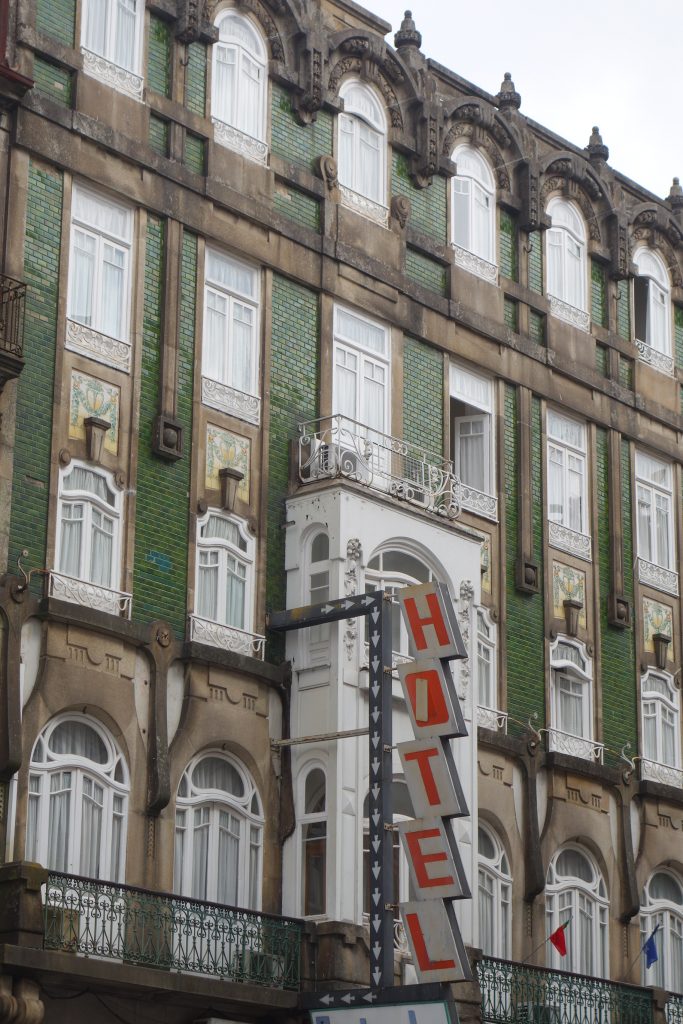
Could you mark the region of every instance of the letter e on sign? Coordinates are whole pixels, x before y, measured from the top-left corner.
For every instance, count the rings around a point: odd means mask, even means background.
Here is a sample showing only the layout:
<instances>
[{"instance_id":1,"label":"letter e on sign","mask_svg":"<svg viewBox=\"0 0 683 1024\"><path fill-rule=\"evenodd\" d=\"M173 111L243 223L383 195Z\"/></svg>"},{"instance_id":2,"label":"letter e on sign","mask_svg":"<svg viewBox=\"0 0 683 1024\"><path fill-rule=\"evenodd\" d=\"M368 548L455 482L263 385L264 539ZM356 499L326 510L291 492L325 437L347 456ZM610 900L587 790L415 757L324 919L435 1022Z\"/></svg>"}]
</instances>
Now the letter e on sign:
<instances>
[{"instance_id":1,"label":"letter e on sign","mask_svg":"<svg viewBox=\"0 0 683 1024\"><path fill-rule=\"evenodd\" d=\"M409 820L398 822L398 830L406 855L416 900L440 897L448 900L470 898L471 893L458 848L450 828L446 826L441 818Z\"/></svg>"},{"instance_id":2,"label":"letter e on sign","mask_svg":"<svg viewBox=\"0 0 683 1024\"><path fill-rule=\"evenodd\" d=\"M431 582L425 584L401 589L397 595L410 639L418 656L428 656L442 659L463 658L467 657L455 616L453 606L446 585Z\"/></svg>"}]
</instances>

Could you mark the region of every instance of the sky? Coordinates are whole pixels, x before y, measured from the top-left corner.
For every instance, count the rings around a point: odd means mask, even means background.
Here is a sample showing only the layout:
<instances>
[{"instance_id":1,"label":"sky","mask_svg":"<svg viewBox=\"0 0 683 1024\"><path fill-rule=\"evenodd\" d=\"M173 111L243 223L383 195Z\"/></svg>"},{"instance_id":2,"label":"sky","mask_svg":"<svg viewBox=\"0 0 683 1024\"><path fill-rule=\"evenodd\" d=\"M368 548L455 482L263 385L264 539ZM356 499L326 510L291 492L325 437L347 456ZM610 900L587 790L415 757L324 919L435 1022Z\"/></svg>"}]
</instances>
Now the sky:
<instances>
[{"instance_id":1,"label":"sky","mask_svg":"<svg viewBox=\"0 0 683 1024\"><path fill-rule=\"evenodd\" d=\"M543 0L485 0L413 0L413 17L422 36L422 52L495 96L505 73L509 71L522 100L521 112L579 147L586 146L593 126L597 125L610 152L609 165L661 198L668 196L673 176L683 178L683 116L681 112L681 54L683 50L683 3L679 0L574 0L566 7ZM361 4L393 25L387 39L393 46L393 34L400 25L406 4L398 0L360 0ZM571 10L571 19L564 16L563 10Z\"/></svg>"}]
</instances>

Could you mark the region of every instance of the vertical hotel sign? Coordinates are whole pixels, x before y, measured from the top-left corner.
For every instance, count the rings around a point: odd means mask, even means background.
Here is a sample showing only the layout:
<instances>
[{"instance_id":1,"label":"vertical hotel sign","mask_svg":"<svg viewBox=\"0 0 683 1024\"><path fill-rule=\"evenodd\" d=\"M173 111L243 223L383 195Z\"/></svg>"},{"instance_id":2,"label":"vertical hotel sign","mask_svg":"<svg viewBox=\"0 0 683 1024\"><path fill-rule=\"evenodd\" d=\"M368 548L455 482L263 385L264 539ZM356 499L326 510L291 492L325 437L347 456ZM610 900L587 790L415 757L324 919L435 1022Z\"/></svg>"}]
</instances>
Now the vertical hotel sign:
<instances>
[{"instance_id":1,"label":"vertical hotel sign","mask_svg":"<svg viewBox=\"0 0 683 1024\"><path fill-rule=\"evenodd\" d=\"M471 970L451 901L470 898L470 891L450 820L469 814L452 753L450 741L468 735L450 668L450 661L467 657L447 587L435 582L400 590L397 595L417 660L399 666L399 673L416 740L397 744L416 819L399 823L399 831L409 867L415 899L399 905L419 982L449 982L472 979Z\"/></svg>"}]
</instances>

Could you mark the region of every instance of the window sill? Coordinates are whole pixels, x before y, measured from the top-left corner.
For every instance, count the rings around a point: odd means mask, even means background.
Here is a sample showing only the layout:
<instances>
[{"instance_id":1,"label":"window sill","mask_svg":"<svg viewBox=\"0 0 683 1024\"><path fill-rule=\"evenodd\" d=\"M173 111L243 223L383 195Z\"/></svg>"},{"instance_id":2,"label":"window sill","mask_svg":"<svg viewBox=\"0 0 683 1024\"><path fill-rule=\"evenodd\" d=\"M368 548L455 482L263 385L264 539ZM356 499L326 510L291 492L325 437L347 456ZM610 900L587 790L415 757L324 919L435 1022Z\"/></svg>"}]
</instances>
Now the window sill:
<instances>
[{"instance_id":1,"label":"window sill","mask_svg":"<svg viewBox=\"0 0 683 1024\"><path fill-rule=\"evenodd\" d=\"M105 612L120 617L130 619L132 595L73 578L51 570L49 574L49 596L61 600L87 607L93 610Z\"/></svg>"},{"instance_id":2,"label":"window sill","mask_svg":"<svg viewBox=\"0 0 683 1024\"><path fill-rule=\"evenodd\" d=\"M456 265L490 283L497 284L498 280L498 267L479 256L453 243L452 246L454 257L454 261Z\"/></svg>"},{"instance_id":3,"label":"window sill","mask_svg":"<svg viewBox=\"0 0 683 1024\"><path fill-rule=\"evenodd\" d=\"M225 625L205 619L195 615L189 615L189 640L193 642L202 643L234 653L263 660L265 640L264 636L248 632L235 627Z\"/></svg>"},{"instance_id":4,"label":"window sill","mask_svg":"<svg viewBox=\"0 0 683 1024\"><path fill-rule=\"evenodd\" d=\"M66 324L65 346L68 350L76 352L105 365L127 373L131 373L131 345L127 342L112 338L78 322L67 319Z\"/></svg>"},{"instance_id":5,"label":"window sill","mask_svg":"<svg viewBox=\"0 0 683 1024\"><path fill-rule=\"evenodd\" d=\"M548 751L580 758L595 763L603 763L604 744L598 742L561 731L550 727L547 731L548 739Z\"/></svg>"},{"instance_id":6,"label":"window sill","mask_svg":"<svg viewBox=\"0 0 683 1024\"><path fill-rule=\"evenodd\" d=\"M590 333L590 317L589 313L577 308L555 296L548 295L550 314L555 317L587 333Z\"/></svg>"},{"instance_id":7,"label":"window sill","mask_svg":"<svg viewBox=\"0 0 683 1024\"><path fill-rule=\"evenodd\" d=\"M654 781L664 785L671 786L675 788L683 788L683 770L658 762L643 758L642 757L641 762L641 779L645 779Z\"/></svg>"},{"instance_id":8,"label":"window sill","mask_svg":"<svg viewBox=\"0 0 683 1024\"><path fill-rule=\"evenodd\" d=\"M389 213L388 208L354 191L346 186L340 185L339 187L342 203L345 206L385 227L387 226Z\"/></svg>"},{"instance_id":9,"label":"window sill","mask_svg":"<svg viewBox=\"0 0 683 1024\"><path fill-rule=\"evenodd\" d=\"M84 47L80 47L83 61L83 69L86 74L127 95L139 102L143 102L143 92L144 80L139 76L113 63L101 55L96 54Z\"/></svg>"},{"instance_id":10,"label":"window sill","mask_svg":"<svg viewBox=\"0 0 683 1024\"><path fill-rule=\"evenodd\" d=\"M653 368L669 376L673 376L674 372L674 361L672 357L655 349L646 343L636 339L635 344L639 354L639 359Z\"/></svg>"},{"instance_id":11,"label":"window sill","mask_svg":"<svg viewBox=\"0 0 683 1024\"><path fill-rule=\"evenodd\" d=\"M588 562L592 562L592 546L591 537L572 530L556 522L548 521L549 542L550 546L562 550Z\"/></svg>"},{"instance_id":12,"label":"window sill","mask_svg":"<svg viewBox=\"0 0 683 1024\"><path fill-rule=\"evenodd\" d=\"M244 156L265 166L268 160L268 148L267 144L216 118L212 118L214 129L214 138L215 142Z\"/></svg>"},{"instance_id":13,"label":"window sill","mask_svg":"<svg viewBox=\"0 0 683 1024\"><path fill-rule=\"evenodd\" d=\"M679 578L676 572L652 563L639 557L638 560L638 576L639 582L665 592L673 596L678 597L679 593Z\"/></svg>"},{"instance_id":14,"label":"window sill","mask_svg":"<svg viewBox=\"0 0 683 1024\"><path fill-rule=\"evenodd\" d=\"M461 482L460 489L460 501L462 509L490 520L494 522L498 522L498 501L497 497L480 491Z\"/></svg>"},{"instance_id":15,"label":"window sill","mask_svg":"<svg viewBox=\"0 0 683 1024\"><path fill-rule=\"evenodd\" d=\"M202 403L207 406L258 426L260 422L260 410L261 402L259 397L238 390L230 386L206 377L202 376Z\"/></svg>"}]
</instances>

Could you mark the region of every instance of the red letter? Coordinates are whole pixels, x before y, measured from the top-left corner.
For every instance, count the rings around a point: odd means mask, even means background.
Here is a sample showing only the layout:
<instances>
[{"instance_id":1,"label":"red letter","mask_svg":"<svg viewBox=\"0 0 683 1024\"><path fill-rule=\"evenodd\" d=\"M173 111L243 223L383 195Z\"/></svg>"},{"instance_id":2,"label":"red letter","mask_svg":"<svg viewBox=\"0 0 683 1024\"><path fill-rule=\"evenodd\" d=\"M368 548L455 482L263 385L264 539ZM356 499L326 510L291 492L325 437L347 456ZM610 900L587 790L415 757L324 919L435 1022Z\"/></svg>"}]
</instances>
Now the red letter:
<instances>
[{"instance_id":1,"label":"red letter","mask_svg":"<svg viewBox=\"0 0 683 1024\"><path fill-rule=\"evenodd\" d=\"M408 618L415 646L418 651L422 651L430 647L424 635L424 626L432 625L436 633L436 637L439 645L445 647L451 645L451 638L442 614L438 597L436 593L429 593L425 595L431 617L420 618L415 598L406 598L404 604L406 614Z\"/></svg>"},{"instance_id":2,"label":"red letter","mask_svg":"<svg viewBox=\"0 0 683 1024\"><path fill-rule=\"evenodd\" d=\"M405 678L405 684L413 711L416 723L419 727L440 725L449 721L449 710L444 698L440 676L436 670L408 673ZM418 717L417 700L418 684L426 687L426 718ZM425 713L422 707L419 712Z\"/></svg>"},{"instance_id":3,"label":"red letter","mask_svg":"<svg viewBox=\"0 0 683 1024\"><path fill-rule=\"evenodd\" d=\"M416 913L406 914L405 921L407 927L410 932L419 966L422 971L430 971L443 970L455 968L456 964L454 960L450 960L432 961L429 956L419 918Z\"/></svg>"},{"instance_id":4,"label":"red letter","mask_svg":"<svg viewBox=\"0 0 683 1024\"><path fill-rule=\"evenodd\" d=\"M406 761L416 761L421 774L423 784L428 800L431 805L438 805L441 801L440 796L430 763L431 757L437 757L439 752L437 748L431 748L407 753L404 756Z\"/></svg>"},{"instance_id":5,"label":"red letter","mask_svg":"<svg viewBox=\"0 0 683 1024\"><path fill-rule=\"evenodd\" d=\"M424 854L419 846L423 839L442 838L439 829L424 829L424 830L405 833L405 840L411 855L418 885L422 888L426 888L444 885L454 884L454 879L452 875L448 875L431 879L425 867L427 863L450 861L449 854L443 851L432 854Z\"/></svg>"}]
</instances>

